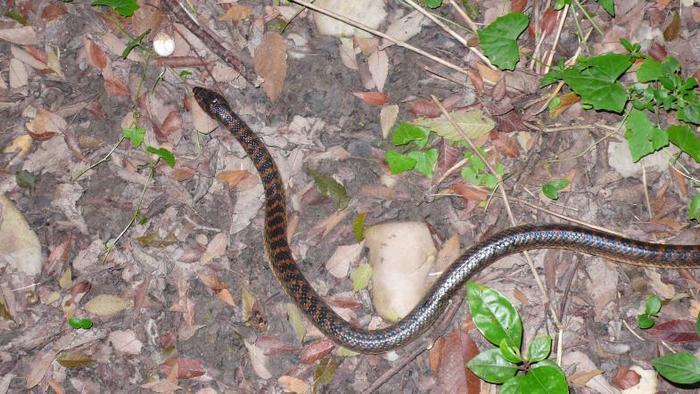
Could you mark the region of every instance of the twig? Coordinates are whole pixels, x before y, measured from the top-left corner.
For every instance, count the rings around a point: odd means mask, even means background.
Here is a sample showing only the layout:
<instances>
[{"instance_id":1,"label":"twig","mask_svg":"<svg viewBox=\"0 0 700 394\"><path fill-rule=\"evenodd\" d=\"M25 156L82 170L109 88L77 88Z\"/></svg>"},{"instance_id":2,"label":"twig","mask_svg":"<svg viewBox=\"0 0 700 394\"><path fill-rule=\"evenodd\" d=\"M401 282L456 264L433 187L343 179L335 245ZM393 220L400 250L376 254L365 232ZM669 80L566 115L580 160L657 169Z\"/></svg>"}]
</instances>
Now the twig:
<instances>
[{"instance_id":1,"label":"twig","mask_svg":"<svg viewBox=\"0 0 700 394\"><path fill-rule=\"evenodd\" d=\"M621 320L623 324L628 330L630 333L641 341L645 342L645 339L635 332L629 325L626 321L625 319L621 319Z\"/></svg>"},{"instance_id":2,"label":"twig","mask_svg":"<svg viewBox=\"0 0 700 394\"><path fill-rule=\"evenodd\" d=\"M113 153L118 147L125 139L125 138L126 137L122 136L106 155L101 159L88 167L82 171L71 180L74 182L84 175L85 173L106 161L110 158Z\"/></svg>"},{"instance_id":3,"label":"twig","mask_svg":"<svg viewBox=\"0 0 700 394\"><path fill-rule=\"evenodd\" d=\"M450 35L467 48L471 51L485 63L489 67L494 70L497 70L483 54L477 49L468 45L468 41L462 36L453 30L437 18L432 14L428 12L413 1L411 0L402 0L410 5L419 12L428 18Z\"/></svg>"},{"instance_id":4,"label":"twig","mask_svg":"<svg viewBox=\"0 0 700 394\"><path fill-rule=\"evenodd\" d=\"M547 58L545 62L544 74L546 74L550 69L554 54L556 52L556 48L559 41L565 20L567 16L570 5L566 4L562 13L554 40L551 49Z\"/></svg>"},{"instance_id":5,"label":"twig","mask_svg":"<svg viewBox=\"0 0 700 394\"><path fill-rule=\"evenodd\" d=\"M169 6L169 10L176 18L183 25L197 37L216 55L223 60L237 72L241 75L242 78L253 84L257 78L244 64L239 58L233 55L231 50L227 49L221 44L221 40L216 38L197 22L188 12L185 8L183 8L178 0L164 0L164 3Z\"/></svg>"},{"instance_id":6,"label":"twig","mask_svg":"<svg viewBox=\"0 0 700 394\"><path fill-rule=\"evenodd\" d=\"M455 0L448 0L448 2L457 12L471 30L475 33L477 33L478 29L477 25L475 23L469 16L459 5Z\"/></svg>"},{"instance_id":7,"label":"twig","mask_svg":"<svg viewBox=\"0 0 700 394\"><path fill-rule=\"evenodd\" d=\"M331 11L301 0L289 0L290 2L298 4L314 11L338 20L352 26L360 29L387 40L401 47L416 53L463 74L469 76L468 72L462 68L454 64L423 50L372 28L361 23L350 19Z\"/></svg>"}]
</instances>

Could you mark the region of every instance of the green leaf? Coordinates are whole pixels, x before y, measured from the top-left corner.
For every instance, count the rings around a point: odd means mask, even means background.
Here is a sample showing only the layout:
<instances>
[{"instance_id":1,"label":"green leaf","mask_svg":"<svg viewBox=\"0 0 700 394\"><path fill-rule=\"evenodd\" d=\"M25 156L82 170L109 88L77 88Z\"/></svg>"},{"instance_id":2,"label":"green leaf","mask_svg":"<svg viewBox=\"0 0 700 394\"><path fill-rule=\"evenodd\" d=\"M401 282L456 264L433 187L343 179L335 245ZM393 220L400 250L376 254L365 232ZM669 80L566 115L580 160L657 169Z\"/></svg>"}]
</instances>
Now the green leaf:
<instances>
[{"instance_id":1,"label":"green leaf","mask_svg":"<svg viewBox=\"0 0 700 394\"><path fill-rule=\"evenodd\" d=\"M73 317L68 320L68 322L69 326L75 329L88 329L92 328L93 324L92 320L87 318L79 318Z\"/></svg>"},{"instance_id":2,"label":"green leaf","mask_svg":"<svg viewBox=\"0 0 700 394\"><path fill-rule=\"evenodd\" d=\"M353 291L357 292L363 289L367 288L372 272L372 268L368 263L363 263L358 266L351 274L351 279L353 283Z\"/></svg>"},{"instance_id":3,"label":"green leaf","mask_svg":"<svg viewBox=\"0 0 700 394\"><path fill-rule=\"evenodd\" d=\"M461 171L461 176L466 180L475 185L479 185L479 179L476 173L472 167L463 167Z\"/></svg>"},{"instance_id":4,"label":"green leaf","mask_svg":"<svg viewBox=\"0 0 700 394\"><path fill-rule=\"evenodd\" d=\"M700 101L696 102L686 103L684 107L679 110L678 115L678 119L680 120L698 125L700 125Z\"/></svg>"},{"instance_id":5,"label":"green leaf","mask_svg":"<svg viewBox=\"0 0 700 394\"><path fill-rule=\"evenodd\" d=\"M700 163L700 139L692 130L689 125L672 125L667 129L668 133L668 138L671 142L693 158L696 162Z\"/></svg>"},{"instance_id":6,"label":"green leaf","mask_svg":"<svg viewBox=\"0 0 700 394\"><path fill-rule=\"evenodd\" d=\"M326 357L319 362L319 364L314 371L314 380L313 391L314 393L318 392L319 388L324 385L329 384L333 379L335 375L336 371L338 367L337 363L333 357Z\"/></svg>"},{"instance_id":7,"label":"green leaf","mask_svg":"<svg viewBox=\"0 0 700 394\"><path fill-rule=\"evenodd\" d=\"M551 351L552 339L550 336L541 336L536 338L531 341L528 347L528 353L527 357L530 362L535 362L540 361L546 359L549 355Z\"/></svg>"},{"instance_id":8,"label":"green leaf","mask_svg":"<svg viewBox=\"0 0 700 394\"><path fill-rule=\"evenodd\" d=\"M661 308L661 300L657 295L653 294L652 294L647 297L645 304L645 313L651 315L657 315L659 312Z\"/></svg>"},{"instance_id":9,"label":"green leaf","mask_svg":"<svg viewBox=\"0 0 700 394\"><path fill-rule=\"evenodd\" d=\"M700 360L693 354L686 352L680 352L667 355L652 360L652 366L665 378L673 383L682 384L692 384L700 382Z\"/></svg>"},{"instance_id":10,"label":"green leaf","mask_svg":"<svg viewBox=\"0 0 700 394\"><path fill-rule=\"evenodd\" d=\"M615 17L614 1L615 0L597 0L598 2L609 15Z\"/></svg>"},{"instance_id":11,"label":"green leaf","mask_svg":"<svg viewBox=\"0 0 700 394\"><path fill-rule=\"evenodd\" d=\"M581 97L583 104L589 105L598 110L604 110L621 113L628 99L627 91L617 80L632 64L632 59L630 55L609 53L599 56L580 59L578 64L563 71L562 78L567 85L577 94Z\"/></svg>"},{"instance_id":12,"label":"green leaf","mask_svg":"<svg viewBox=\"0 0 700 394\"><path fill-rule=\"evenodd\" d=\"M636 54L640 51L641 47L641 45L637 43L632 43L628 40L624 38L621 38L620 41L622 45L626 50L632 54Z\"/></svg>"},{"instance_id":13,"label":"green leaf","mask_svg":"<svg viewBox=\"0 0 700 394\"><path fill-rule=\"evenodd\" d=\"M665 75L670 76L675 73L679 71L681 67L680 64L676 58L672 56L668 56L662 61L662 65L663 71Z\"/></svg>"},{"instance_id":14,"label":"green leaf","mask_svg":"<svg viewBox=\"0 0 700 394\"><path fill-rule=\"evenodd\" d=\"M126 17L131 17L139 7L136 0L96 0L91 4L94 6L106 6L110 7L116 11L120 15Z\"/></svg>"},{"instance_id":15,"label":"green leaf","mask_svg":"<svg viewBox=\"0 0 700 394\"><path fill-rule=\"evenodd\" d=\"M549 360L544 360L533 365L531 370L526 373L520 383L521 393L535 393L558 394L568 394L569 392L565 374L555 363Z\"/></svg>"},{"instance_id":16,"label":"green leaf","mask_svg":"<svg viewBox=\"0 0 700 394\"><path fill-rule=\"evenodd\" d=\"M517 39L527 27L529 23L529 19L524 13L511 13L498 18L486 27L478 31L480 45L486 55L492 64L503 70L513 70L519 59L519 51L517 43Z\"/></svg>"},{"instance_id":17,"label":"green leaf","mask_svg":"<svg viewBox=\"0 0 700 394\"><path fill-rule=\"evenodd\" d=\"M401 121L392 134L392 142L398 146L407 144L414 141L419 147L424 147L428 141L429 132L426 128L413 124Z\"/></svg>"},{"instance_id":18,"label":"green leaf","mask_svg":"<svg viewBox=\"0 0 700 394\"><path fill-rule=\"evenodd\" d=\"M481 110L459 110L448 113L453 121L463 130L467 137L473 140L492 130L495 126L495 121L487 116ZM435 133L451 142L463 142L465 141L459 132L445 116L441 115L440 117L434 118L421 118L414 120L414 124L427 128Z\"/></svg>"},{"instance_id":19,"label":"green leaf","mask_svg":"<svg viewBox=\"0 0 700 394\"><path fill-rule=\"evenodd\" d=\"M689 207L689 219L693 220L700 221L700 194L695 194L692 198Z\"/></svg>"},{"instance_id":20,"label":"green leaf","mask_svg":"<svg viewBox=\"0 0 700 394\"><path fill-rule=\"evenodd\" d=\"M475 282L469 281L467 284L467 293L468 301L473 320L476 326L488 341L495 345L499 345L504 338L510 346L519 349L522 341L522 323L519 315L508 299L496 290L481 285Z\"/></svg>"},{"instance_id":21,"label":"green leaf","mask_svg":"<svg viewBox=\"0 0 700 394\"><path fill-rule=\"evenodd\" d=\"M655 321L651 315L644 313L638 316L637 323L638 327L642 329L647 329L653 327L655 323Z\"/></svg>"},{"instance_id":22,"label":"green leaf","mask_svg":"<svg viewBox=\"0 0 700 394\"><path fill-rule=\"evenodd\" d=\"M345 187L334 178L320 173L309 168L307 172L311 175L318 190L322 194L332 199L336 210L341 210L346 208L349 202L349 198Z\"/></svg>"},{"instance_id":23,"label":"green leaf","mask_svg":"<svg viewBox=\"0 0 700 394\"><path fill-rule=\"evenodd\" d=\"M501 354L506 360L512 363L517 364L521 363L523 361L520 355L520 350L513 347L508 344L505 338L500 341L499 347Z\"/></svg>"},{"instance_id":24,"label":"green leaf","mask_svg":"<svg viewBox=\"0 0 700 394\"><path fill-rule=\"evenodd\" d=\"M122 129L123 136L131 142L134 147L138 147L142 145L144 141L144 138L146 131L143 127L135 127L133 128L126 128Z\"/></svg>"},{"instance_id":25,"label":"green leaf","mask_svg":"<svg viewBox=\"0 0 700 394\"><path fill-rule=\"evenodd\" d=\"M438 8L442 5L442 0L424 0L425 5L429 8L433 9Z\"/></svg>"},{"instance_id":26,"label":"green leaf","mask_svg":"<svg viewBox=\"0 0 700 394\"><path fill-rule=\"evenodd\" d=\"M632 109L625 124L627 129L624 136L627 140L633 161L637 162L643 157L660 149L668 145L668 140L669 136L661 130L653 126L645 113L636 109Z\"/></svg>"},{"instance_id":27,"label":"green leaf","mask_svg":"<svg viewBox=\"0 0 700 394\"><path fill-rule=\"evenodd\" d=\"M650 58L649 58L644 60L644 61L636 72L638 81L644 83L658 80L663 74L662 63Z\"/></svg>"},{"instance_id":28,"label":"green leaf","mask_svg":"<svg viewBox=\"0 0 700 394\"><path fill-rule=\"evenodd\" d=\"M553 200L557 200L559 197L559 192L570 185L570 180L566 179L561 179L557 180L551 181L542 186L542 191L544 195Z\"/></svg>"},{"instance_id":29,"label":"green leaf","mask_svg":"<svg viewBox=\"0 0 700 394\"><path fill-rule=\"evenodd\" d=\"M417 160L407 155L404 155L392 150L388 150L385 155L385 158L389 166L390 170L392 174L397 174L408 171L412 170L417 164Z\"/></svg>"},{"instance_id":30,"label":"green leaf","mask_svg":"<svg viewBox=\"0 0 700 394\"><path fill-rule=\"evenodd\" d=\"M175 164L175 158L172 152L167 149L163 148L158 148L151 146L146 147L147 152L154 154L158 156L166 162L166 164L172 168Z\"/></svg>"},{"instance_id":31,"label":"green leaf","mask_svg":"<svg viewBox=\"0 0 700 394\"><path fill-rule=\"evenodd\" d=\"M357 242L361 242L364 237L364 233L365 229L364 225L367 214L364 212L362 212L357 215L353 221L353 233Z\"/></svg>"},{"instance_id":32,"label":"green leaf","mask_svg":"<svg viewBox=\"0 0 700 394\"><path fill-rule=\"evenodd\" d=\"M467 364L468 368L472 370L479 378L492 383L502 383L511 378L515 375L518 369L517 366L507 361L501 354L499 349L491 349L480 353L470 360Z\"/></svg>"},{"instance_id":33,"label":"green leaf","mask_svg":"<svg viewBox=\"0 0 700 394\"><path fill-rule=\"evenodd\" d=\"M438 155L438 149L432 148L426 151L413 151L407 154L409 157L414 159L416 162L414 169L422 174L427 177L432 177L434 167L437 161Z\"/></svg>"}]
</instances>

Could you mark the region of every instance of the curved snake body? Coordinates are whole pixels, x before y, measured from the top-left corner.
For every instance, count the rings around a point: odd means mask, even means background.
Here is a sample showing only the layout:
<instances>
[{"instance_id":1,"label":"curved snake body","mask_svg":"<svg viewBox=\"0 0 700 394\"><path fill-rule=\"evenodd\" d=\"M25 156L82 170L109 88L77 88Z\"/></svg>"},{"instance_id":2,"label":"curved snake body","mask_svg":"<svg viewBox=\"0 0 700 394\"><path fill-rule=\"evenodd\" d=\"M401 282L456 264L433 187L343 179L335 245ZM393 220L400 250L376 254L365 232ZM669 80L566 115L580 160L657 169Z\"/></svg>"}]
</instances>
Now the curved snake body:
<instances>
[{"instance_id":1,"label":"curved snake body","mask_svg":"<svg viewBox=\"0 0 700 394\"><path fill-rule=\"evenodd\" d=\"M224 98L218 93L199 87L194 87L194 96L201 107L230 131L240 143L254 164L261 178L265 193L265 211L264 244L273 272L287 293L318 328L336 343L361 353L381 353L398 347L414 339L430 327L445 309L451 297L470 277L495 261L505 256L527 250L553 248L570 250L605 257L619 262L646 267L675 268L700 268L700 245L672 245L654 244L620 237L606 233L573 226L556 224L514 227L499 233L471 247L446 270L415 308L403 319L388 327L376 330L368 330L351 325L334 312L317 293L306 279L293 258L287 239L286 197L283 183L274 160L260 138L232 111Z\"/></svg>"}]
</instances>

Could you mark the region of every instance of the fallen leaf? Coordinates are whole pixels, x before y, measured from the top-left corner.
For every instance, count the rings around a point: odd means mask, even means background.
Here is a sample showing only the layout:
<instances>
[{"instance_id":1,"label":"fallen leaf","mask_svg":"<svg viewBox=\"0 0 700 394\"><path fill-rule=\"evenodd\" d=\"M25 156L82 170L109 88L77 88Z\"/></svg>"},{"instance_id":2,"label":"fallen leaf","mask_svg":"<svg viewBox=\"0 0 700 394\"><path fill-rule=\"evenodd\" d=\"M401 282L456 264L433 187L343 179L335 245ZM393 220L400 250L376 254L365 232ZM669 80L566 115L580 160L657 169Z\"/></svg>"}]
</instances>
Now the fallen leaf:
<instances>
[{"instance_id":1,"label":"fallen leaf","mask_svg":"<svg viewBox=\"0 0 700 394\"><path fill-rule=\"evenodd\" d=\"M106 91L110 96L120 96L129 97L129 90L127 86L122 82L116 79L110 78L105 77L103 84Z\"/></svg>"},{"instance_id":2,"label":"fallen leaf","mask_svg":"<svg viewBox=\"0 0 700 394\"><path fill-rule=\"evenodd\" d=\"M359 98L366 102L367 104L375 106L381 106L385 104L389 101L389 97L383 93L379 92L353 92L354 95Z\"/></svg>"},{"instance_id":3,"label":"fallen leaf","mask_svg":"<svg viewBox=\"0 0 700 394\"><path fill-rule=\"evenodd\" d=\"M237 4L230 4L229 8L225 14L218 19L221 21L230 21L237 22L245 19L249 17L252 13L252 8L248 6Z\"/></svg>"},{"instance_id":4,"label":"fallen leaf","mask_svg":"<svg viewBox=\"0 0 700 394\"><path fill-rule=\"evenodd\" d=\"M683 343L700 341L700 338L696 331L695 322L688 320L671 320L665 322L656 324L651 328L647 330L648 333L661 340L671 343Z\"/></svg>"},{"instance_id":5,"label":"fallen leaf","mask_svg":"<svg viewBox=\"0 0 700 394\"><path fill-rule=\"evenodd\" d=\"M220 257L224 255L225 252L228 245L229 238L228 234L223 232L215 235L213 239L208 243L205 251L200 260L200 264L207 264L213 260Z\"/></svg>"},{"instance_id":6,"label":"fallen leaf","mask_svg":"<svg viewBox=\"0 0 700 394\"><path fill-rule=\"evenodd\" d=\"M394 104L390 105L383 106L380 112L380 125L382 130L382 134L383 138L387 138L396 121L399 111L398 105Z\"/></svg>"},{"instance_id":7,"label":"fallen leaf","mask_svg":"<svg viewBox=\"0 0 700 394\"><path fill-rule=\"evenodd\" d=\"M321 359L327 355L335 348L335 344L331 340L327 338L323 338L305 346L302 350L299 355L299 361L304 364L312 364Z\"/></svg>"},{"instance_id":8,"label":"fallen leaf","mask_svg":"<svg viewBox=\"0 0 700 394\"><path fill-rule=\"evenodd\" d=\"M202 360L189 358L178 357L169 359L159 366L162 373L169 375L176 369L176 376L178 380L191 379L202 376L207 372Z\"/></svg>"},{"instance_id":9,"label":"fallen leaf","mask_svg":"<svg viewBox=\"0 0 700 394\"><path fill-rule=\"evenodd\" d=\"M256 73L264 79L263 88L271 102L275 102L282 93L286 77L287 67L287 60L286 45L284 39L280 34L273 32L266 33L261 42L255 50L254 61Z\"/></svg>"},{"instance_id":10,"label":"fallen leaf","mask_svg":"<svg viewBox=\"0 0 700 394\"><path fill-rule=\"evenodd\" d=\"M368 61L368 68L377 89L380 93L382 91L387 78L389 64L388 57L385 51L381 50L377 50L369 56Z\"/></svg>"},{"instance_id":11,"label":"fallen leaf","mask_svg":"<svg viewBox=\"0 0 700 394\"><path fill-rule=\"evenodd\" d=\"M14 44L21 45L37 45L39 44L36 33L33 27L29 26L22 27L5 29L0 29L0 40L4 40Z\"/></svg>"},{"instance_id":12,"label":"fallen leaf","mask_svg":"<svg viewBox=\"0 0 700 394\"><path fill-rule=\"evenodd\" d=\"M101 294L93 298L84 305L85 310L99 316L110 316L120 312L128 308L130 304L129 301L117 296L106 294Z\"/></svg>"},{"instance_id":13,"label":"fallen leaf","mask_svg":"<svg viewBox=\"0 0 700 394\"><path fill-rule=\"evenodd\" d=\"M9 62L9 84L11 89L15 89L23 87L27 85L28 81L28 75L27 70L23 62L15 58L11 58Z\"/></svg>"},{"instance_id":14,"label":"fallen leaf","mask_svg":"<svg viewBox=\"0 0 700 394\"><path fill-rule=\"evenodd\" d=\"M118 330L110 333L108 338L112 346L117 352L129 354L136 355L140 354L144 343L137 339L135 333L131 330Z\"/></svg>"},{"instance_id":15,"label":"fallen leaf","mask_svg":"<svg viewBox=\"0 0 700 394\"><path fill-rule=\"evenodd\" d=\"M310 392L310 388L309 384L298 378L286 375L278 377L278 383L282 388L286 392L298 393L299 394Z\"/></svg>"},{"instance_id":16,"label":"fallen leaf","mask_svg":"<svg viewBox=\"0 0 700 394\"><path fill-rule=\"evenodd\" d=\"M674 11L672 19L668 26L663 30L663 36L666 42L674 41L678 36L680 32L681 26L681 19L679 13L676 11Z\"/></svg>"},{"instance_id":17,"label":"fallen leaf","mask_svg":"<svg viewBox=\"0 0 700 394\"><path fill-rule=\"evenodd\" d=\"M556 27L559 15L559 11L556 10L552 7L550 7L545 10L543 17L542 16L541 29L542 33L546 36L550 35L554 30L555 26Z\"/></svg>"},{"instance_id":18,"label":"fallen leaf","mask_svg":"<svg viewBox=\"0 0 700 394\"><path fill-rule=\"evenodd\" d=\"M631 387L635 386L639 383L641 378L639 374L625 367L618 367L618 368L611 380L613 384L622 389L627 389Z\"/></svg>"}]
</instances>

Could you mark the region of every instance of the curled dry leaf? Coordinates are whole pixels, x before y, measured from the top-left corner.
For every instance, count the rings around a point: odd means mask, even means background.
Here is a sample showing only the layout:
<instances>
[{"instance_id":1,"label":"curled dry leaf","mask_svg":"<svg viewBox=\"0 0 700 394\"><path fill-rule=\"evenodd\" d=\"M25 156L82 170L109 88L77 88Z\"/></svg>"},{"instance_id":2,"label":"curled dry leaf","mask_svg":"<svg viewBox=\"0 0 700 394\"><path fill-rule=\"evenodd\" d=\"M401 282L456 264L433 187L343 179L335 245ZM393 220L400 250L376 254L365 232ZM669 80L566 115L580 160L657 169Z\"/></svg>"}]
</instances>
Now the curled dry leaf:
<instances>
[{"instance_id":1,"label":"curled dry leaf","mask_svg":"<svg viewBox=\"0 0 700 394\"><path fill-rule=\"evenodd\" d=\"M245 340L244 344L248 352L250 359L251 365L256 375L262 379L269 379L273 376L269 371L267 366L268 362L268 357L264 353L263 349L259 348L255 344Z\"/></svg>"},{"instance_id":2,"label":"curled dry leaf","mask_svg":"<svg viewBox=\"0 0 700 394\"><path fill-rule=\"evenodd\" d=\"M249 171L247 170L225 170L216 174L215 178L219 181L227 185L231 189L240 190L247 190L256 186L258 182L258 178Z\"/></svg>"},{"instance_id":3,"label":"curled dry leaf","mask_svg":"<svg viewBox=\"0 0 700 394\"><path fill-rule=\"evenodd\" d=\"M353 92L354 95L359 98L366 102L367 104L375 106L380 106L385 104L390 101L388 96L380 92Z\"/></svg>"},{"instance_id":4,"label":"curled dry leaf","mask_svg":"<svg viewBox=\"0 0 700 394\"><path fill-rule=\"evenodd\" d=\"M625 367L619 367L615 373L612 379L612 383L618 387L622 389L626 389L634 386L639 383L641 378L639 374Z\"/></svg>"},{"instance_id":5,"label":"curled dry leaf","mask_svg":"<svg viewBox=\"0 0 700 394\"><path fill-rule=\"evenodd\" d=\"M255 50L254 61L256 73L264 79L263 88L271 102L275 102L282 93L286 76L287 68L287 61L286 44L283 37L279 34L274 32L269 32L264 35L262 42Z\"/></svg>"},{"instance_id":6,"label":"curled dry leaf","mask_svg":"<svg viewBox=\"0 0 700 394\"><path fill-rule=\"evenodd\" d=\"M84 309L98 316L110 316L120 312L128 308L130 305L129 301L117 296L106 294L102 294L93 298L84 305Z\"/></svg>"},{"instance_id":7,"label":"curled dry leaf","mask_svg":"<svg viewBox=\"0 0 700 394\"><path fill-rule=\"evenodd\" d=\"M279 338L267 335L261 335L256 338L255 344L260 348L265 350L265 355L269 356L284 353L294 352L299 350L299 347L293 344L280 340Z\"/></svg>"}]
</instances>

